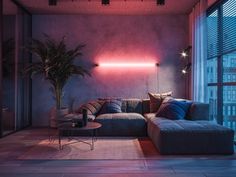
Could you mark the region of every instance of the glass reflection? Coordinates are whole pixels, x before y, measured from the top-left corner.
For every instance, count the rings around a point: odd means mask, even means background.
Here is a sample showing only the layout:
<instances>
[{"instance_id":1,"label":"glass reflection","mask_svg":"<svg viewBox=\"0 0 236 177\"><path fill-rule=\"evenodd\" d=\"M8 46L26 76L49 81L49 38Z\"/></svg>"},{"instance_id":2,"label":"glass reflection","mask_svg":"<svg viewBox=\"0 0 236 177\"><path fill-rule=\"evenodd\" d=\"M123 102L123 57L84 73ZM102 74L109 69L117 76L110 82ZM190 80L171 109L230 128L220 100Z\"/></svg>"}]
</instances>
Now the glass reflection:
<instances>
[{"instance_id":1,"label":"glass reflection","mask_svg":"<svg viewBox=\"0 0 236 177\"><path fill-rule=\"evenodd\" d=\"M3 1L3 31L2 64L2 107L3 131L3 135L7 134L15 130L15 100L16 102L15 95L15 90L16 86L15 77L16 73L15 72L15 31L16 17L17 7L10 1Z\"/></svg>"}]
</instances>

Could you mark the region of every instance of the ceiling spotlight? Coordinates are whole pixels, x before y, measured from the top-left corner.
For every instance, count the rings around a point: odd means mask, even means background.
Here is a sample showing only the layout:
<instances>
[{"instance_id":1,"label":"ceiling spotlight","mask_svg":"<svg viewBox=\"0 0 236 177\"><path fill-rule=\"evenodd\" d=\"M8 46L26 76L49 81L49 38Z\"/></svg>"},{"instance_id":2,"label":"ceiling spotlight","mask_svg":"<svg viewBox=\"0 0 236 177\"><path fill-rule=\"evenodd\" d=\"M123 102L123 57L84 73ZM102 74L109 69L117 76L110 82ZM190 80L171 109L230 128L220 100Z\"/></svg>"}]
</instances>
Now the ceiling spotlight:
<instances>
[{"instance_id":1,"label":"ceiling spotlight","mask_svg":"<svg viewBox=\"0 0 236 177\"><path fill-rule=\"evenodd\" d=\"M101 0L102 5L109 5L110 4L110 0Z\"/></svg>"},{"instance_id":2,"label":"ceiling spotlight","mask_svg":"<svg viewBox=\"0 0 236 177\"><path fill-rule=\"evenodd\" d=\"M48 3L49 6L56 6L57 4L57 0L49 0Z\"/></svg>"},{"instance_id":3,"label":"ceiling spotlight","mask_svg":"<svg viewBox=\"0 0 236 177\"><path fill-rule=\"evenodd\" d=\"M165 5L165 0L157 0L156 4L157 2L157 5Z\"/></svg>"}]
</instances>

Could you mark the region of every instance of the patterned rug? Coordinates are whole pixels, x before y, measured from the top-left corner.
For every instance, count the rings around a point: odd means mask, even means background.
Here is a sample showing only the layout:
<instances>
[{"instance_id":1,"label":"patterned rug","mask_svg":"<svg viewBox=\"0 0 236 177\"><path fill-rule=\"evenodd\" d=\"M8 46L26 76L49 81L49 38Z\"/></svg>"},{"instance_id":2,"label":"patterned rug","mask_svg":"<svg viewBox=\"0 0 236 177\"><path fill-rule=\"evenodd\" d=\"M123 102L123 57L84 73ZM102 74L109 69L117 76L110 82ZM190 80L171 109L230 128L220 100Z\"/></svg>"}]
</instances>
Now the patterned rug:
<instances>
[{"instance_id":1,"label":"patterned rug","mask_svg":"<svg viewBox=\"0 0 236 177\"><path fill-rule=\"evenodd\" d=\"M91 139L80 138L77 140L68 140L66 137L62 141L63 149L59 150L58 140L51 141L47 140L43 140L18 157L18 159L32 159L30 160L37 159L51 159L49 160L58 159L117 159L140 159L155 158L160 157L158 152L152 143L150 139L146 138L141 138L141 139L129 137L124 138L116 137L118 138L111 137L113 138L101 138L99 137L94 145L94 150L91 150L89 145L82 142L78 140L86 141L86 142L90 143Z\"/></svg>"}]
</instances>

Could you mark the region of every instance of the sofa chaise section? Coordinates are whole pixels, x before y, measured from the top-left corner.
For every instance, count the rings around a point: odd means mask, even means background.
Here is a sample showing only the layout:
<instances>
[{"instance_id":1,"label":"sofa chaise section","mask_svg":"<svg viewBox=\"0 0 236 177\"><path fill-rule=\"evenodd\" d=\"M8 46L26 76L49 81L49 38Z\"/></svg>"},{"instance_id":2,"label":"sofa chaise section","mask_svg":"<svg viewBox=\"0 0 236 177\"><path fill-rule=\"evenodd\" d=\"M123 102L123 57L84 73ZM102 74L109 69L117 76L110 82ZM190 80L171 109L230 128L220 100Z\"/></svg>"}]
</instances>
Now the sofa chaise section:
<instances>
[{"instance_id":1,"label":"sofa chaise section","mask_svg":"<svg viewBox=\"0 0 236 177\"><path fill-rule=\"evenodd\" d=\"M228 128L209 121L208 118L209 117L208 106L207 104L199 103L193 103L189 111L185 120L170 120L166 118L162 117L156 117L155 114L145 114L145 116L148 121L147 129L148 135L151 139L161 154L232 154L234 151L233 138L234 140L234 131Z\"/></svg>"},{"instance_id":2,"label":"sofa chaise section","mask_svg":"<svg viewBox=\"0 0 236 177\"><path fill-rule=\"evenodd\" d=\"M214 123L207 121L200 121L178 120L170 120L163 118L157 117L159 118L154 118L149 121L148 128L148 134L151 139L162 155L163 154L231 154L234 152L233 147L233 142L234 132L230 129Z\"/></svg>"}]
</instances>

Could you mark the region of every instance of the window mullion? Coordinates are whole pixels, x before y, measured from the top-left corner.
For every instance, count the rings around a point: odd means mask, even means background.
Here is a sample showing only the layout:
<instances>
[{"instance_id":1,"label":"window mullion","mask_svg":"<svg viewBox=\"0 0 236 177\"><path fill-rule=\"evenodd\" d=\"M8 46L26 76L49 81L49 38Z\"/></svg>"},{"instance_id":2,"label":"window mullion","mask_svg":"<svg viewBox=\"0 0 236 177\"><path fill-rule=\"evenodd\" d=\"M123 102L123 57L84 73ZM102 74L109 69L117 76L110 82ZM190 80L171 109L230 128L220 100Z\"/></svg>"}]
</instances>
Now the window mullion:
<instances>
[{"instance_id":1,"label":"window mullion","mask_svg":"<svg viewBox=\"0 0 236 177\"><path fill-rule=\"evenodd\" d=\"M218 10L218 46L219 57L217 59L217 83L218 81L217 88L217 108L218 106L217 113L217 122L222 125L223 123L223 109L222 111L223 105L223 69L223 54L222 56L223 50L223 8L221 5Z\"/></svg>"}]
</instances>

